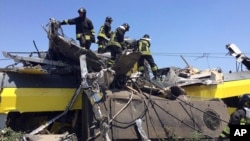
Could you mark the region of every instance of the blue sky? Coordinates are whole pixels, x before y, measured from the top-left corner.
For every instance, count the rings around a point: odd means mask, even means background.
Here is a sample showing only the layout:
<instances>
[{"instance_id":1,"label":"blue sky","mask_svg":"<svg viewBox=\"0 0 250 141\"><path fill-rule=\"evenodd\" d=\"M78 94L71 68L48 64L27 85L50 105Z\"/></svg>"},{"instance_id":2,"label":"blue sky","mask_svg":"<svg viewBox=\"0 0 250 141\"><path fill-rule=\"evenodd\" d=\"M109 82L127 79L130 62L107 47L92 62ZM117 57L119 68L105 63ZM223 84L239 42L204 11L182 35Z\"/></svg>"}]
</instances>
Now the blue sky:
<instances>
[{"instance_id":1,"label":"blue sky","mask_svg":"<svg viewBox=\"0 0 250 141\"><path fill-rule=\"evenodd\" d=\"M210 69L219 67L225 72L236 69L236 63L234 58L230 56L226 56L227 51L225 45L229 43L235 43L246 55L250 56L250 15L249 0L153 0L149 1L141 0L125 0L127 1L114 0L42 0L37 1L33 0L0 0L0 51L15 52L27 52L36 51L32 41L34 40L39 50L48 50L48 39L46 34L40 25L46 25L51 17L61 21L78 16L77 10L83 6L87 11L87 16L92 20L96 34L98 33L100 27L104 22L106 16L110 16L113 18L112 29L113 30L120 25L125 22L129 23L130 27L130 31L125 34L129 37L139 39L146 33L150 35L151 39L151 50L156 63L159 68L174 66L183 68L187 66L180 56L181 55L187 60L190 65L199 69ZM75 38L75 26L64 25L63 30L68 37ZM3 60L4 58L0 53L0 68L14 62ZM91 50L97 50L97 45L92 45Z\"/></svg>"}]
</instances>

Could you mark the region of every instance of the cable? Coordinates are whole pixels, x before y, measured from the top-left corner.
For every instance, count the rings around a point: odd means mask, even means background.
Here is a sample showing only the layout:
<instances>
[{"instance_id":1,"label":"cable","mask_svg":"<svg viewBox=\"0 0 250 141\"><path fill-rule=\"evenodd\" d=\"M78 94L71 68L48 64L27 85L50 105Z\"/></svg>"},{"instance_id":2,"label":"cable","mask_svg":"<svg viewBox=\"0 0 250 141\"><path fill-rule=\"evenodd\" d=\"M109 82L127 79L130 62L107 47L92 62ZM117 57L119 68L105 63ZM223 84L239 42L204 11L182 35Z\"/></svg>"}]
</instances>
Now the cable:
<instances>
[{"instance_id":1,"label":"cable","mask_svg":"<svg viewBox=\"0 0 250 141\"><path fill-rule=\"evenodd\" d=\"M112 117L108 122L109 124L123 111L129 104L132 100L134 93L132 92L130 96L130 98L128 102L126 103L128 104L126 104ZM91 140L96 137L100 135L101 132L99 131L95 133L94 136L88 138L88 140Z\"/></svg>"},{"instance_id":2,"label":"cable","mask_svg":"<svg viewBox=\"0 0 250 141\"><path fill-rule=\"evenodd\" d=\"M228 123L228 122L215 116L205 112L198 108L194 106L188 102L185 101L172 94L173 98L174 97L183 103L186 103L184 104L188 105L193 108L203 113L204 114L205 114L220 120L221 121L226 122L224 123ZM193 127L187 124L173 115L167 111L162 107L156 103L155 102L151 104L155 104L168 114L170 115L181 122L182 123L199 132L202 132L200 130L196 129ZM153 83L151 82L150 82L151 84ZM206 135L206 136L210 137L207 135ZM152 100L151 102L153 102ZM211 136L210 138L212 138Z\"/></svg>"},{"instance_id":3,"label":"cable","mask_svg":"<svg viewBox=\"0 0 250 141\"><path fill-rule=\"evenodd\" d=\"M182 99L179 98L174 95L171 96L173 96L177 99L186 104L190 106L191 107L192 107L197 110L203 113L216 118L226 123L228 123L228 122L224 120L214 116L214 115L209 114L196 107L191 104L187 102L182 100Z\"/></svg>"}]
</instances>

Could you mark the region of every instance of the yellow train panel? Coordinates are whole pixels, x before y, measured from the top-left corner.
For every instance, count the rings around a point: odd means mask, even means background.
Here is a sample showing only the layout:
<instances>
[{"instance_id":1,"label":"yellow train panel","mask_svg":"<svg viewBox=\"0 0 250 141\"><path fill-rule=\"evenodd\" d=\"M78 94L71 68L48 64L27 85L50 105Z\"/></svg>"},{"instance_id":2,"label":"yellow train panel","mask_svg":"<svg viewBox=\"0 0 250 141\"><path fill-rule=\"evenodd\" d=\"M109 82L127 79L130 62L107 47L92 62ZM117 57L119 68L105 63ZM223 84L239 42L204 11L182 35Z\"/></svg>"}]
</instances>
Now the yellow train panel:
<instances>
[{"instance_id":1,"label":"yellow train panel","mask_svg":"<svg viewBox=\"0 0 250 141\"><path fill-rule=\"evenodd\" d=\"M75 91L75 89L67 88L4 88L2 92L1 93L1 100L0 113L7 113L11 111L26 112L34 112L53 111L61 111L65 110L73 95ZM80 109L82 104L81 103L81 93L76 100L72 107L72 109Z\"/></svg>"},{"instance_id":2,"label":"yellow train panel","mask_svg":"<svg viewBox=\"0 0 250 141\"><path fill-rule=\"evenodd\" d=\"M192 85L183 87L187 92L188 95L193 96L198 96L206 98L225 98L242 95L242 94L246 93L250 93L250 79L248 79L244 80L230 81L215 85Z\"/></svg>"}]
</instances>

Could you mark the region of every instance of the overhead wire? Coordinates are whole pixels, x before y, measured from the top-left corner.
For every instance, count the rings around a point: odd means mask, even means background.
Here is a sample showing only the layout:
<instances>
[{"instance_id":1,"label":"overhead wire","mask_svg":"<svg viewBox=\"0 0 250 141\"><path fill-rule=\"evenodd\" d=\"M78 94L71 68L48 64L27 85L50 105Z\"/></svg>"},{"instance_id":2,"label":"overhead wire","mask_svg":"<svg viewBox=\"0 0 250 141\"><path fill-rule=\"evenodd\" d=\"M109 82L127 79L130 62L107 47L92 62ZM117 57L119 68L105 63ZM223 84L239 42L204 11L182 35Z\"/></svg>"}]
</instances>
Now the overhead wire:
<instances>
[{"instance_id":1,"label":"overhead wire","mask_svg":"<svg viewBox=\"0 0 250 141\"><path fill-rule=\"evenodd\" d=\"M181 55L185 57L197 58L195 60L203 58L218 58L225 59L229 59L233 58L225 53L166 53L156 52L154 53L153 51L152 55L154 56L158 56L173 57L177 57ZM247 57L248 55L249 54L250 56L250 53L246 53L245 54Z\"/></svg>"},{"instance_id":2,"label":"overhead wire","mask_svg":"<svg viewBox=\"0 0 250 141\"><path fill-rule=\"evenodd\" d=\"M210 65L211 63L212 65L212 60L215 59L218 61L224 59L235 59L235 58L229 55L227 54L229 53L200 53L202 52L198 53L187 53L183 52L179 53L166 53L156 52L151 54L154 56L155 56L156 59L155 60L160 58L158 57L178 57L182 56L186 58L194 58L193 61L202 60L206 62L207 64L207 68L211 68ZM244 70L243 65L235 60L236 65L235 70L235 71ZM247 56L249 55L250 57L250 53L243 53ZM219 68L221 68L220 66ZM239 68L240 67L242 68Z\"/></svg>"}]
</instances>

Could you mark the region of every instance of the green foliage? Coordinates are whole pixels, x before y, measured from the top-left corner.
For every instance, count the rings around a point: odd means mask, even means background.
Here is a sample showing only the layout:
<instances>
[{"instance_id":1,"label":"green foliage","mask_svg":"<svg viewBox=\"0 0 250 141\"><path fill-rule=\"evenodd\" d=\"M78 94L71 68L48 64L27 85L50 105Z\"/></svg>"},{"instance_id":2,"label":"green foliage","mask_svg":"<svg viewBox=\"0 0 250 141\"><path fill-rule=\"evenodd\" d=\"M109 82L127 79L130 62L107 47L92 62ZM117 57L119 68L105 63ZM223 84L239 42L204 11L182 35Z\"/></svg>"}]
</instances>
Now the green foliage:
<instances>
[{"instance_id":1,"label":"green foliage","mask_svg":"<svg viewBox=\"0 0 250 141\"><path fill-rule=\"evenodd\" d=\"M200 140L205 141L211 141L211 139L203 139L203 135L201 133L197 132L193 132L191 136L189 137L191 138L180 138L174 135L169 137L167 140L170 141L202 141Z\"/></svg>"},{"instance_id":2,"label":"green foliage","mask_svg":"<svg viewBox=\"0 0 250 141\"><path fill-rule=\"evenodd\" d=\"M0 132L0 141L20 141L23 135L23 133L21 132L16 132L12 130L12 129L8 127L8 128L1 129Z\"/></svg>"}]
</instances>

